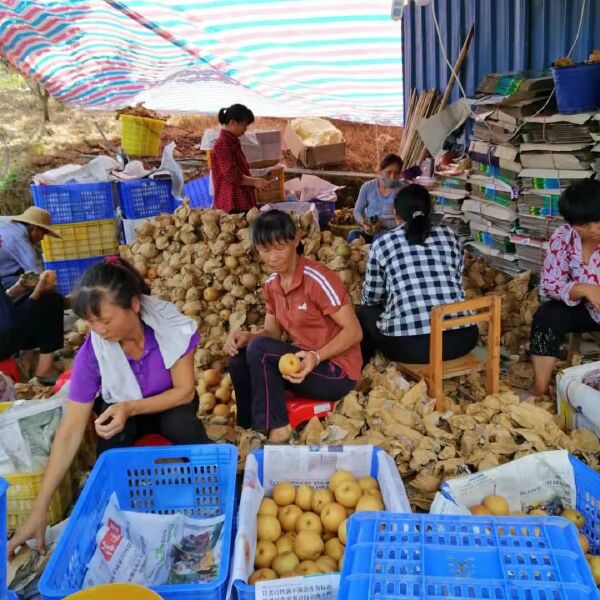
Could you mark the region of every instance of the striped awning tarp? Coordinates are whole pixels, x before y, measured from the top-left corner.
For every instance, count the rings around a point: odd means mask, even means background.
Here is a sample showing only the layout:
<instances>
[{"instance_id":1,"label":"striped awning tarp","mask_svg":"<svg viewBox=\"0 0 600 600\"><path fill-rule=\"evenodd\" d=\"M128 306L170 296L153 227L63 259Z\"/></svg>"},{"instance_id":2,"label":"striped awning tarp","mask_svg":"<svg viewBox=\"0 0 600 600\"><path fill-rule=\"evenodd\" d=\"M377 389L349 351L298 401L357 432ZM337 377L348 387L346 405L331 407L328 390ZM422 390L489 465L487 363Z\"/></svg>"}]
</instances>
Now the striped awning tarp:
<instances>
[{"instance_id":1,"label":"striped awning tarp","mask_svg":"<svg viewBox=\"0 0 600 600\"><path fill-rule=\"evenodd\" d=\"M391 0L70 0L1 0L0 5L0 54L22 73L40 83L59 101L89 109L113 109L142 101L150 108L171 112L215 113L219 108L237 102L245 103L259 116L322 116L374 123L403 124L402 55L401 24L390 19Z\"/></svg>"}]
</instances>

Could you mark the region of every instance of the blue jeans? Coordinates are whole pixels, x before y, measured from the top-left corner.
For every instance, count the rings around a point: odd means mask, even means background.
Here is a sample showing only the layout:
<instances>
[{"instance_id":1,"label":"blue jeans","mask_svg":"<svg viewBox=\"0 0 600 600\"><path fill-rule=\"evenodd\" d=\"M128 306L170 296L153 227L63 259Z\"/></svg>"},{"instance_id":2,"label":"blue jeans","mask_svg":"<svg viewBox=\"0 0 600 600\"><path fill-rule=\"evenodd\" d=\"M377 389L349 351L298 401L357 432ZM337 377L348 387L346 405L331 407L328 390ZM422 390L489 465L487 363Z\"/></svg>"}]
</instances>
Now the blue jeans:
<instances>
[{"instance_id":1,"label":"blue jeans","mask_svg":"<svg viewBox=\"0 0 600 600\"><path fill-rule=\"evenodd\" d=\"M348 242L350 243L357 238L362 236L367 244L371 243L383 235L388 232L388 230L384 230L372 235L367 234L363 231L359 229L353 230L349 233L348 238Z\"/></svg>"}]
</instances>

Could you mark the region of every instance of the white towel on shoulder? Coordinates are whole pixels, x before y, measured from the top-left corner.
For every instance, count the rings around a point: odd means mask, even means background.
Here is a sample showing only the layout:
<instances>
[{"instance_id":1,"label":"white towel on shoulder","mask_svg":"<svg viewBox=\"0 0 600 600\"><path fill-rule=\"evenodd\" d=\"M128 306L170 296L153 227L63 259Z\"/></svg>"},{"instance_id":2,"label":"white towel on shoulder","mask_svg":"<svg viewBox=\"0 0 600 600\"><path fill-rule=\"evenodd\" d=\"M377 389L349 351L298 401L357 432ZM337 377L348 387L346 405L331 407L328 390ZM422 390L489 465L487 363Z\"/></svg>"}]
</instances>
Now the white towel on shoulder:
<instances>
[{"instance_id":1,"label":"white towel on shoulder","mask_svg":"<svg viewBox=\"0 0 600 600\"><path fill-rule=\"evenodd\" d=\"M166 368L170 369L185 353L189 346L190 340L197 329L197 325L194 320L181 314L173 304L144 295L142 298L140 316L143 322L153 330ZM127 400L142 399L142 392L120 343L106 340L92 331L91 340L95 355L99 365L101 381L101 391L103 400L108 403L115 403Z\"/></svg>"}]
</instances>

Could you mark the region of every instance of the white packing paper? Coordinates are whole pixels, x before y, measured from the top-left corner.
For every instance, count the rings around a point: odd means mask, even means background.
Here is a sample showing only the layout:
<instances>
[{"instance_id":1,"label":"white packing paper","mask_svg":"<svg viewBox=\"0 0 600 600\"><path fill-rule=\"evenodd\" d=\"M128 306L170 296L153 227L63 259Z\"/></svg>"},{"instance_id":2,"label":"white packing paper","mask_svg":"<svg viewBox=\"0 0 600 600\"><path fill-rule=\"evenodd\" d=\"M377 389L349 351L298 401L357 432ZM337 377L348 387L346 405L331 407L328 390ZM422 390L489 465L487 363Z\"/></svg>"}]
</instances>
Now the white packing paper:
<instances>
[{"instance_id":1,"label":"white packing paper","mask_svg":"<svg viewBox=\"0 0 600 600\"><path fill-rule=\"evenodd\" d=\"M559 500L563 506L576 506L576 491L574 473L568 457L568 451L558 450L529 455L517 460L488 470L445 482L435 497L430 510L431 514L470 514L469 507L480 504L485 496L492 495L501 495L508 501L510 512L521 511L525 512L536 503L550 503Z\"/></svg>"},{"instance_id":2,"label":"white packing paper","mask_svg":"<svg viewBox=\"0 0 600 600\"><path fill-rule=\"evenodd\" d=\"M221 558L224 519L223 515L206 519L194 519L180 513L165 515L149 514L120 510L117 496L113 492L103 516L101 525L96 537L97 547L91 559L83 583L83 587L112 583L131 583L150 586L191 583L210 581L218 575Z\"/></svg>"}]
</instances>

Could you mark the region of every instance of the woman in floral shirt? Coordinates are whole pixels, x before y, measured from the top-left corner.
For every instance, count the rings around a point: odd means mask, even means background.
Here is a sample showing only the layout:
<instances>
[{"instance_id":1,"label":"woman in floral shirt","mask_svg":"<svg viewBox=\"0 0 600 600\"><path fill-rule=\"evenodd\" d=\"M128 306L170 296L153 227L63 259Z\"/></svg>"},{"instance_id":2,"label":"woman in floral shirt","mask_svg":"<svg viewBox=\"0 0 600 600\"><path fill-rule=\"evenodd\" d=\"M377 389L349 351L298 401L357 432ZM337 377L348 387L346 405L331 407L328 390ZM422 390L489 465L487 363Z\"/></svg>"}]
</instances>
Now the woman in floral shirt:
<instances>
[{"instance_id":1,"label":"woman in floral shirt","mask_svg":"<svg viewBox=\"0 0 600 600\"><path fill-rule=\"evenodd\" d=\"M600 181L585 179L572 185L563 192L559 202L559 210L567 224L559 228L551 237L542 272L541 292L551 300L541 305L533 318L530 347L535 376L530 401L546 393L559 355L560 347L567 333L600 331Z\"/></svg>"}]
</instances>

